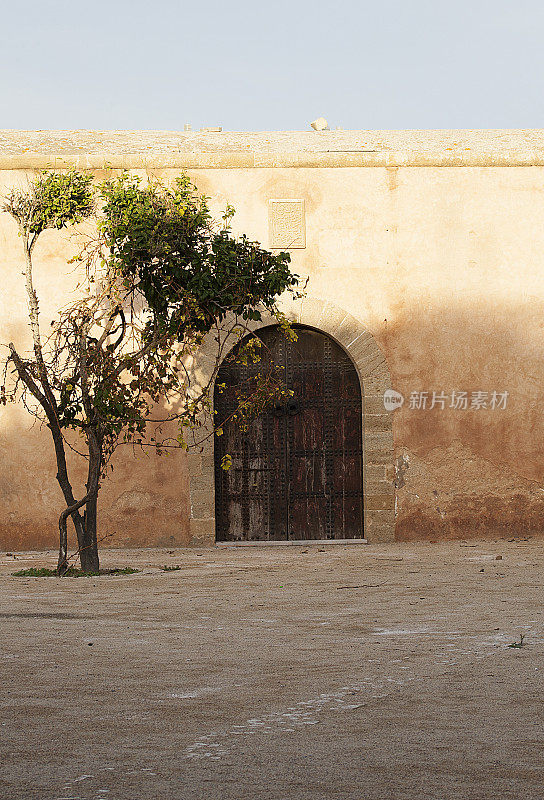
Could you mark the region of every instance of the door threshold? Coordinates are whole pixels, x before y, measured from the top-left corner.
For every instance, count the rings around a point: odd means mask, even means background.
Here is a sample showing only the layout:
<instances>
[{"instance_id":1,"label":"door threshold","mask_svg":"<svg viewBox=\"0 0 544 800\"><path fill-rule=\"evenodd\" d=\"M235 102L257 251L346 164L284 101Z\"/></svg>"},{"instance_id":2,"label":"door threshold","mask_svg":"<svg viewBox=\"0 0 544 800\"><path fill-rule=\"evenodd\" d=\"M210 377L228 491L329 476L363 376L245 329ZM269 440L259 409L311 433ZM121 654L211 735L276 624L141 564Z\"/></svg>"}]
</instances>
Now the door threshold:
<instances>
[{"instance_id":1,"label":"door threshold","mask_svg":"<svg viewBox=\"0 0 544 800\"><path fill-rule=\"evenodd\" d=\"M337 545L368 544L367 538L354 538L350 539L322 539L300 540L249 540L226 542L216 542L215 547L247 547L262 546L266 547L273 546L299 546L303 545L310 546Z\"/></svg>"}]
</instances>

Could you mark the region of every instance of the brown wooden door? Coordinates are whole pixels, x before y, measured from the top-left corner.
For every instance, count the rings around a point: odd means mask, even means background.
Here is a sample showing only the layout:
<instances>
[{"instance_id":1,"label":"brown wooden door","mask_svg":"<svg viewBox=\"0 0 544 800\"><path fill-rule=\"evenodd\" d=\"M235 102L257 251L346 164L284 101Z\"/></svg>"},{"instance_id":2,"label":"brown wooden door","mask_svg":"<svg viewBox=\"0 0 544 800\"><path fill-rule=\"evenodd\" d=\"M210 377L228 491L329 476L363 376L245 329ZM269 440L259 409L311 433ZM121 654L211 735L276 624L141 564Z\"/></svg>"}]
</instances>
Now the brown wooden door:
<instances>
[{"instance_id":1,"label":"brown wooden door","mask_svg":"<svg viewBox=\"0 0 544 800\"><path fill-rule=\"evenodd\" d=\"M296 326L298 341L290 343L276 327L262 328L257 334L263 342L263 364L269 359L283 367L286 387L295 393L292 398L274 407L252 420L247 431L230 424L224 425L224 435L215 439L216 491L216 535L218 541L330 539L357 538L363 535L362 446L361 428L362 418L361 390L355 368L342 349L328 336L317 331ZM229 362L220 369L216 384L227 384L224 392L216 391L214 399L217 421L225 420L232 411L232 389L250 376L252 368ZM225 472L220 465L224 454L232 455L231 469Z\"/></svg>"}]
</instances>

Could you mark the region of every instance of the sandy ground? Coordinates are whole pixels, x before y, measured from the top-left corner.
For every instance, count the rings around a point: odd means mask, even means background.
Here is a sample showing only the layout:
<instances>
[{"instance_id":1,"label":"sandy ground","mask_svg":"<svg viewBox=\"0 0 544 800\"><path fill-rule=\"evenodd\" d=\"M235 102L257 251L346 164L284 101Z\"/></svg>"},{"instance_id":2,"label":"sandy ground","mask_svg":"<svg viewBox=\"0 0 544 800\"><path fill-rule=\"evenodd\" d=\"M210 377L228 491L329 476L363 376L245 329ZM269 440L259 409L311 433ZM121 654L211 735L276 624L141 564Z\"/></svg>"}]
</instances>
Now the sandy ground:
<instances>
[{"instance_id":1,"label":"sandy ground","mask_svg":"<svg viewBox=\"0 0 544 800\"><path fill-rule=\"evenodd\" d=\"M531 539L513 541L204 550L103 551L103 566L136 565L144 571L133 576L61 579L24 579L9 575L15 568L54 563L54 554L18 554L0 557L1 641L0 799L5 800L239 800L314 800L343 798L351 800L542 800L544 796L544 636L543 593L544 541ZM523 633L526 637L523 649L508 648ZM180 565L180 571L160 571L163 564Z\"/></svg>"}]
</instances>

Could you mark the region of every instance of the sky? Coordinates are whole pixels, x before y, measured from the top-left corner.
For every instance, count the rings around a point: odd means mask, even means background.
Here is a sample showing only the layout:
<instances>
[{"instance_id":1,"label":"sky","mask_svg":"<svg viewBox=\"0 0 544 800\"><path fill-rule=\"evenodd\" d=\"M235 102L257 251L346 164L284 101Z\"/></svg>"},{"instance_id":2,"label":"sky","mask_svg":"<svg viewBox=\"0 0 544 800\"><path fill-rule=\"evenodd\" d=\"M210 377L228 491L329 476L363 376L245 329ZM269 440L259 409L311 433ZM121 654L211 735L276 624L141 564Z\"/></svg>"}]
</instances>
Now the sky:
<instances>
[{"instance_id":1,"label":"sky","mask_svg":"<svg viewBox=\"0 0 544 800\"><path fill-rule=\"evenodd\" d=\"M205 0L186 2L179 0L0 0L0 129L133 129L182 130L186 123L196 130L204 126L222 126L224 130L306 130L315 117L325 116L331 128L358 129L439 128L544 128L544 3L540 0L456 0L338 0L329 3L317 0Z\"/></svg>"}]
</instances>

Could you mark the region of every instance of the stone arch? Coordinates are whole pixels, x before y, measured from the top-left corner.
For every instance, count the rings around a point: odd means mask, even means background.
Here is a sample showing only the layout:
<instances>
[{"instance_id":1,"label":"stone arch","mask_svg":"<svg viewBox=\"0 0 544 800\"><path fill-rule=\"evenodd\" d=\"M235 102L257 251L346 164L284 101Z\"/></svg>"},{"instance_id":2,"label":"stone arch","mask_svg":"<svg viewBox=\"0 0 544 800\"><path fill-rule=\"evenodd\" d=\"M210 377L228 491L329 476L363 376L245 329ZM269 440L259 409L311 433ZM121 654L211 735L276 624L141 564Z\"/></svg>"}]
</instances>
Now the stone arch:
<instances>
[{"instance_id":1,"label":"stone arch","mask_svg":"<svg viewBox=\"0 0 544 800\"><path fill-rule=\"evenodd\" d=\"M372 335L357 318L332 303L316 298L306 297L295 301L290 299L279 304L282 311L291 322L317 329L327 334L339 344L350 357L358 373L361 385L363 416L363 443L364 536L370 542L392 541L394 537L395 512L394 457L391 413L386 412L383 403L383 393L392 386L385 357ZM201 453L188 455L190 481L191 517L190 522L191 544L210 545L215 544L215 484L213 436ZM208 380L215 365L213 354L215 343L205 341L195 361L203 382ZM274 318L268 315L252 326L254 330L277 323Z\"/></svg>"}]
</instances>

